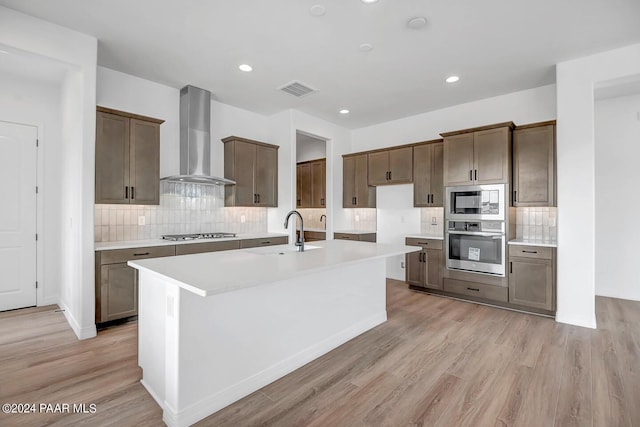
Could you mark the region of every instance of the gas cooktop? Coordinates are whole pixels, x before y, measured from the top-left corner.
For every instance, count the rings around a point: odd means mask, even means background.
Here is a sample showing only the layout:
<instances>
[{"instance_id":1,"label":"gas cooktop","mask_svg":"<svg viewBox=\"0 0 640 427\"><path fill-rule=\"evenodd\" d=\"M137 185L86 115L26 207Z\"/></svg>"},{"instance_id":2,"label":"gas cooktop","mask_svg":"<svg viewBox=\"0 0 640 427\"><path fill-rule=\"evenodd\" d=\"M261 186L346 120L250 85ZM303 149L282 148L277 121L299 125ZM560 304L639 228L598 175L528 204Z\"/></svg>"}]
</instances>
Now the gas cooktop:
<instances>
[{"instance_id":1,"label":"gas cooktop","mask_svg":"<svg viewBox=\"0 0 640 427\"><path fill-rule=\"evenodd\" d=\"M202 239L211 239L232 237L236 237L236 233L218 232L212 232L210 233L201 233L189 234L167 235L163 235L162 239L166 240L175 241L182 241Z\"/></svg>"}]
</instances>

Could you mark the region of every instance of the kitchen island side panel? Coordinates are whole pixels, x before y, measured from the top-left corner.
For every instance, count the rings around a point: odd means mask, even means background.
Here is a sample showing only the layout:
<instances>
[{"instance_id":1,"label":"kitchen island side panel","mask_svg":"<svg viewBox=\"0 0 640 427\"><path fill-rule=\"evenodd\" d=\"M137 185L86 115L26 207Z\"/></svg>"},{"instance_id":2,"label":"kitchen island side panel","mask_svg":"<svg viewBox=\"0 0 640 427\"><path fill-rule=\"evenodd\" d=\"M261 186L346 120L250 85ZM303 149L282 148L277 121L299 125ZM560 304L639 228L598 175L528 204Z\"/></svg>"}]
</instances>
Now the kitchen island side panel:
<instances>
[{"instance_id":1,"label":"kitchen island side panel","mask_svg":"<svg viewBox=\"0 0 640 427\"><path fill-rule=\"evenodd\" d=\"M385 258L379 258L246 289L203 297L168 283L164 306L166 318L166 356L164 409L164 421L170 426L184 426L192 424L293 371L386 320L386 297ZM140 287L154 286L160 279L146 276ZM143 368L143 381L156 384L156 380L146 379L153 372ZM140 305L147 304L141 296ZM141 344L149 340L141 338Z\"/></svg>"}]
</instances>

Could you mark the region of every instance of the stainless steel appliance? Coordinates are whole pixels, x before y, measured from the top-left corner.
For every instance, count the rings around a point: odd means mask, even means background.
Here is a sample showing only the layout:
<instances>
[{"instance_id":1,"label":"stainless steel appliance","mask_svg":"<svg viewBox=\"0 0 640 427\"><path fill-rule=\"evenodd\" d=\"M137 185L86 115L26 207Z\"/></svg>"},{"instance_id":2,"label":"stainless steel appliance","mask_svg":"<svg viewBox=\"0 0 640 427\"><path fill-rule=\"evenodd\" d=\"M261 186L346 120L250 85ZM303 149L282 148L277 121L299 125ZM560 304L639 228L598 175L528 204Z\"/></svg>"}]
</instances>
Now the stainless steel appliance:
<instances>
[{"instance_id":1,"label":"stainless steel appliance","mask_svg":"<svg viewBox=\"0 0 640 427\"><path fill-rule=\"evenodd\" d=\"M446 203L445 218L453 220L499 220L504 221L507 202L505 197L506 189L505 184L494 184L490 185L446 187Z\"/></svg>"},{"instance_id":2,"label":"stainless steel appliance","mask_svg":"<svg viewBox=\"0 0 640 427\"><path fill-rule=\"evenodd\" d=\"M446 267L451 269L495 275L505 277L505 263L506 241L505 221L456 221L448 220L446 234Z\"/></svg>"},{"instance_id":3,"label":"stainless steel appliance","mask_svg":"<svg viewBox=\"0 0 640 427\"><path fill-rule=\"evenodd\" d=\"M210 233L197 233L189 234L167 235L163 235L162 239L166 240L175 241L181 241L201 239L211 239L231 237L236 237L236 233L218 232L212 232Z\"/></svg>"}]
</instances>

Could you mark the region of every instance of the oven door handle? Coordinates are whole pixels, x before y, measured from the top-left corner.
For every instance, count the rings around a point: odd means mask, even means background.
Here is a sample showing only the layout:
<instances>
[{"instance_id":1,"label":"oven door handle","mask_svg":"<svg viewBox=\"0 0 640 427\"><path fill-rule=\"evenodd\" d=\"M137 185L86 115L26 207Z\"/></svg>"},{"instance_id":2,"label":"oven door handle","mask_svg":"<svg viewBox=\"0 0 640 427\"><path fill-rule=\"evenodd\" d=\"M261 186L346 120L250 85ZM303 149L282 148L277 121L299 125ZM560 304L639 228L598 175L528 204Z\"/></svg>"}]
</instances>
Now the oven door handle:
<instances>
[{"instance_id":1,"label":"oven door handle","mask_svg":"<svg viewBox=\"0 0 640 427\"><path fill-rule=\"evenodd\" d=\"M496 239L500 238L504 238L505 234L506 233L501 233L479 232L475 232L461 231L449 230L446 232L450 234L461 235L468 235L486 237L492 237Z\"/></svg>"}]
</instances>

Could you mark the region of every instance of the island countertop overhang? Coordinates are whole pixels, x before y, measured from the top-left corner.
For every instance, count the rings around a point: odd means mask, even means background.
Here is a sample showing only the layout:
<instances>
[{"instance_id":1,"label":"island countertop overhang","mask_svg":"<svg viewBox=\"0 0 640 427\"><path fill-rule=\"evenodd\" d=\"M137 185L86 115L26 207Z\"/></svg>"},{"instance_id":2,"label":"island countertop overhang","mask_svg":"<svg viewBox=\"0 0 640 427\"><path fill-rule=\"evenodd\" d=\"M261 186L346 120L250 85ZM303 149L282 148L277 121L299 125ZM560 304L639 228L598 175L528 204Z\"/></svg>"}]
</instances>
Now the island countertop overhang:
<instances>
[{"instance_id":1,"label":"island countertop overhang","mask_svg":"<svg viewBox=\"0 0 640 427\"><path fill-rule=\"evenodd\" d=\"M267 254L260 254L256 249L240 249L163 258L129 261L128 265L141 271L159 275L165 280L197 295L204 297L243 289L279 281L313 272L321 271L373 259L402 255L421 250L420 247L340 240L315 241L307 246L316 246L317 249L308 250L302 253L285 251L291 249L292 245L271 246ZM284 254L279 254L279 248L283 249Z\"/></svg>"}]
</instances>

